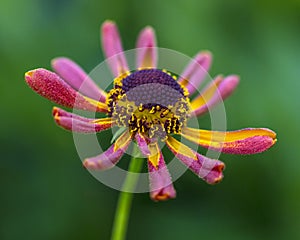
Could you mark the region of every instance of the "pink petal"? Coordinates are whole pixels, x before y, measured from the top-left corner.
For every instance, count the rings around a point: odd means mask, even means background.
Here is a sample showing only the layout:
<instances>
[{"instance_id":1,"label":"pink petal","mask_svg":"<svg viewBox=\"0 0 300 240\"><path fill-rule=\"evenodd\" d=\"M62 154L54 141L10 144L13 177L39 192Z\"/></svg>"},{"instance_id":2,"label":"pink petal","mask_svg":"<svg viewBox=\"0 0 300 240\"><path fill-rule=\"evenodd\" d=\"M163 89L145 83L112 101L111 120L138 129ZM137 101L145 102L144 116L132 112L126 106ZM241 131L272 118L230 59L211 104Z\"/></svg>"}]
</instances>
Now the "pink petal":
<instances>
[{"instance_id":1,"label":"pink petal","mask_svg":"<svg viewBox=\"0 0 300 240\"><path fill-rule=\"evenodd\" d=\"M52 67L58 75L76 90L80 90L83 94L98 101L105 103L106 99L106 93L96 85L92 79L85 73L83 69L74 62L68 58L60 57L61 58L56 58L52 60Z\"/></svg>"},{"instance_id":2,"label":"pink petal","mask_svg":"<svg viewBox=\"0 0 300 240\"><path fill-rule=\"evenodd\" d=\"M121 41L117 27L114 22L110 21L105 21L102 26L102 35L101 33L102 41L102 46L109 65L115 77L117 77L122 74L128 71L128 66L123 50L122 46Z\"/></svg>"},{"instance_id":3,"label":"pink petal","mask_svg":"<svg viewBox=\"0 0 300 240\"><path fill-rule=\"evenodd\" d=\"M156 68L157 64L157 57L156 38L155 33L153 28L151 27L147 27L143 29L139 35L137 42L137 68Z\"/></svg>"},{"instance_id":4,"label":"pink petal","mask_svg":"<svg viewBox=\"0 0 300 240\"><path fill-rule=\"evenodd\" d=\"M25 79L28 85L36 92L40 95L56 103L66 107L79 109L91 111L107 112L107 108L106 104L98 102L92 99L83 96L72 88L65 82L56 74L50 71L43 69L37 69L27 72L25 75Z\"/></svg>"},{"instance_id":5,"label":"pink petal","mask_svg":"<svg viewBox=\"0 0 300 240\"><path fill-rule=\"evenodd\" d=\"M71 113L65 111L59 108L55 107L54 107L52 113L54 117L56 123L63 128L74 132L86 133L90 133L99 132L107 129L112 127L113 122L111 118L109 118L99 119L99 120L87 118Z\"/></svg>"},{"instance_id":6,"label":"pink petal","mask_svg":"<svg viewBox=\"0 0 300 240\"><path fill-rule=\"evenodd\" d=\"M115 143L104 152L101 154L97 156L90 158L85 159L83 163L84 167L94 170L105 170L111 168L116 165L127 149L131 141L131 137L128 131L127 131L121 135Z\"/></svg>"},{"instance_id":7,"label":"pink petal","mask_svg":"<svg viewBox=\"0 0 300 240\"><path fill-rule=\"evenodd\" d=\"M223 79L220 79L223 77L217 77L215 81L207 87L204 91L211 89L214 93L210 96L205 96L205 94L201 95L201 94L192 101L192 108L193 110L191 114L197 116L203 115L205 113L212 107L221 102L231 95L238 85L239 81L239 77L235 75L230 75ZM201 103L199 105L198 100L201 100Z\"/></svg>"},{"instance_id":8,"label":"pink petal","mask_svg":"<svg viewBox=\"0 0 300 240\"><path fill-rule=\"evenodd\" d=\"M196 91L199 86L204 80L208 73L212 60L212 56L210 52L206 51L198 53L185 69L181 75L180 79L178 81L186 87L189 92L190 96L191 95Z\"/></svg>"},{"instance_id":9,"label":"pink petal","mask_svg":"<svg viewBox=\"0 0 300 240\"><path fill-rule=\"evenodd\" d=\"M166 143L169 148L177 158L193 172L208 183L213 184L217 183L221 181L223 177L223 171L225 166L223 162L214 159L210 159L196 152L189 148L185 145L179 142L173 137L169 137Z\"/></svg>"},{"instance_id":10,"label":"pink petal","mask_svg":"<svg viewBox=\"0 0 300 240\"><path fill-rule=\"evenodd\" d=\"M156 153L150 152L155 155L153 156L148 157L148 169L149 173L150 189L150 196L152 200L157 201L161 201L170 199L176 197L176 192L173 185L169 172L166 165L161 151L157 148L157 152ZM158 159L154 161L157 162L157 165L153 165L153 160L149 158L153 158L153 157Z\"/></svg>"},{"instance_id":11,"label":"pink petal","mask_svg":"<svg viewBox=\"0 0 300 240\"><path fill-rule=\"evenodd\" d=\"M276 143L276 133L269 129L265 128L247 128L235 131L229 131L225 132L219 131L213 131L183 127L181 135L190 141L207 148L217 151L225 153L234 154L254 154L262 152L268 149Z\"/></svg>"},{"instance_id":12,"label":"pink petal","mask_svg":"<svg viewBox=\"0 0 300 240\"><path fill-rule=\"evenodd\" d=\"M255 154L263 152L267 150L275 144L277 140L274 140L273 138L266 136L253 136L255 137L251 137L237 141L233 143L224 143L223 147L220 149L216 148L218 149L210 148L219 151L220 151L224 153L233 154Z\"/></svg>"}]
</instances>

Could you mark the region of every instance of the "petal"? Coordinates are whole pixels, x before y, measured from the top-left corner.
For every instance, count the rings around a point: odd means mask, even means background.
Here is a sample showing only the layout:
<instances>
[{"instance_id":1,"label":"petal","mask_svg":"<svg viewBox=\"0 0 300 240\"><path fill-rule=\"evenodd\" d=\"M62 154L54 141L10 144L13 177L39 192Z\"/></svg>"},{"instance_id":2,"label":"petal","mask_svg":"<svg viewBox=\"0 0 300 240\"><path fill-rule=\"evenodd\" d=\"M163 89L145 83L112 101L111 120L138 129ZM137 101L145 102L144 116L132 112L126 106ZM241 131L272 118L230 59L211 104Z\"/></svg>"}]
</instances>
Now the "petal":
<instances>
[{"instance_id":1,"label":"petal","mask_svg":"<svg viewBox=\"0 0 300 240\"><path fill-rule=\"evenodd\" d=\"M191 62L190 62L181 75L180 79L178 80L181 84L185 86L189 92L190 95L194 93L203 81L207 75L212 61L212 54L208 51L204 51L199 53L198 53Z\"/></svg>"},{"instance_id":2,"label":"petal","mask_svg":"<svg viewBox=\"0 0 300 240\"><path fill-rule=\"evenodd\" d=\"M90 133L99 132L112 127L113 121L111 118L107 118L99 119L98 120L82 117L78 115L71 113L68 112L56 107L54 107L52 113L54 117L55 122L60 126L65 129L68 130L75 132L86 133Z\"/></svg>"},{"instance_id":3,"label":"petal","mask_svg":"<svg viewBox=\"0 0 300 240\"><path fill-rule=\"evenodd\" d=\"M149 182L150 180L150 196L152 200L157 201L167 200L171 198L175 198L176 196L176 192L173 186L171 178L163 157L162 153L159 149L157 143L152 143L149 145L149 149L151 153L151 154L148 158Z\"/></svg>"},{"instance_id":4,"label":"petal","mask_svg":"<svg viewBox=\"0 0 300 240\"><path fill-rule=\"evenodd\" d=\"M169 148L178 159L182 161L184 165L185 165L192 171L201 178L205 180L208 184L213 184L217 183L221 181L223 177L223 171L225 167L224 163L218 160L210 159L192 150L185 145L181 143L174 138L169 136L166 143Z\"/></svg>"},{"instance_id":5,"label":"petal","mask_svg":"<svg viewBox=\"0 0 300 240\"><path fill-rule=\"evenodd\" d=\"M262 152L270 148L277 141L276 137L276 133L269 129L263 128L248 128L235 131L226 132L214 131L202 130L184 127L182 130L182 136L189 140L206 148L209 148L216 151L232 154L253 154Z\"/></svg>"},{"instance_id":6,"label":"petal","mask_svg":"<svg viewBox=\"0 0 300 240\"><path fill-rule=\"evenodd\" d=\"M90 158L85 159L83 163L84 167L94 170L105 170L113 167L121 158L127 149L131 141L131 137L130 133L127 131L121 135L114 144L110 147L104 152L97 156Z\"/></svg>"},{"instance_id":7,"label":"petal","mask_svg":"<svg viewBox=\"0 0 300 240\"><path fill-rule=\"evenodd\" d=\"M145 138L142 134L138 133L136 133L135 138L139 148L142 154L146 155L144 156L149 156L150 154L149 148L148 147L147 142Z\"/></svg>"},{"instance_id":8,"label":"petal","mask_svg":"<svg viewBox=\"0 0 300 240\"><path fill-rule=\"evenodd\" d=\"M107 112L107 105L103 103L97 101L84 96L77 92L72 88L65 82L56 74L50 71L43 69L37 69L27 72L25 75L25 79L28 85L36 92L40 95L56 103L66 107L92 111L103 112Z\"/></svg>"},{"instance_id":9,"label":"petal","mask_svg":"<svg viewBox=\"0 0 300 240\"><path fill-rule=\"evenodd\" d=\"M83 69L74 62L68 58L60 57L61 58L57 58L53 59L51 63L53 68L57 74L71 86L76 90L80 90L84 95L94 99L101 102L105 103L106 99L106 94L103 90L99 88Z\"/></svg>"},{"instance_id":10,"label":"petal","mask_svg":"<svg viewBox=\"0 0 300 240\"><path fill-rule=\"evenodd\" d=\"M102 26L101 34L103 51L104 51L106 57L109 65L115 77L117 77L122 74L124 74L127 70L128 72L128 66L123 50L122 46L121 41L117 27L114 22L110 21L105 21Z\"/></svg>"},{"instance_id":11,"label":"petal","mask_svg":"<svg viewBox=\"0 0 300 240\"><path fill-rule=\"evenodd\" d=\"M234 75L232 75L223 79L223 77L221 76L216 77L216 79L197 97L191 102L192 113L191 114L195 116L198 116L203 114L208 111L208 109L220 102L224 100L229 96L230 96L237 86L239 82L239 77Z\"/></svg>"},{"instance_id":12,"label":"petal","mask_svg":"<svg viewBox=\"0 0 300 240\"><path fill-rule=\"evenodd\" d=\"M139 35L137 42L137 68L156 68L157 64L157 57L156 38L155 33L153 28L151 27L147 27L143 29Z\"/></svg>"}]
</instances>

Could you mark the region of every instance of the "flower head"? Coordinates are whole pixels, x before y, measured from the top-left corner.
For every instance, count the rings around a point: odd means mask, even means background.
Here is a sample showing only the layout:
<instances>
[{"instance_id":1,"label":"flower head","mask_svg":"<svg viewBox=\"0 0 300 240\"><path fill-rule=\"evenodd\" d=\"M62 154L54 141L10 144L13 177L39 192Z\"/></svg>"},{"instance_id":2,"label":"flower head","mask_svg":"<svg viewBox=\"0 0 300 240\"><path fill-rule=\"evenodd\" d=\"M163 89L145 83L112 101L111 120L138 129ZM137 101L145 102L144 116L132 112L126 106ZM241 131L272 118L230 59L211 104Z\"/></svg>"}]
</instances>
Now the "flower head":
<instances>
[{"instance_id":1,"label":"flower head","mask_svg":"<svg viewBox=\"0 0 300 240\"><path fill-rule=\"evenodd\" d=\"M83 133L93 133L102 131L115 126L125 129L110 147L98 156L85 159L83 163L86 168L101 170L113 167L121 158L132 141L136 141L142 154L148 158L148 165L150 185L150 195L153 200L165 200L177 196L170 175L158 144L159 141L165 142L168 147L180 161L201 178L210 184L214 184L222 180L223 176L224 163L216 159L211 159L200 154L177 140L173 135L180 135L186 139L203 147L230 154L253 154L265 151L276 142L276 134L271 130L264 128L248 128L235 131L213 131L191 128L187 126L187 120L192 117L200 116L208 111L212 107L229 96L239 83L239 76L231 75L226 77L218 76L197 96L191 100L192 95L203 81L210 67L212 59L211 53L206 51L198 53L181 74L177 75L166 70L157 68L157 54L155 33L151 27L146 27L140 34L137 41L137 68L133 71L129 71L127 61L123 52L122 45L116 25L110 21L106 21L102 27L102 43L104 52L111 70L115 77L113 88L107 92L99 88L93 81L76 63L66 58L56 58L51 62L55 73L44 69L36 69L25 73L25 79L29 86L37 93L62 106L90 111L102 112L106 113L107 117L99 119L86 118L54 107L53 114L56 123L65 129Z\"/></svg>"}]
</instances>

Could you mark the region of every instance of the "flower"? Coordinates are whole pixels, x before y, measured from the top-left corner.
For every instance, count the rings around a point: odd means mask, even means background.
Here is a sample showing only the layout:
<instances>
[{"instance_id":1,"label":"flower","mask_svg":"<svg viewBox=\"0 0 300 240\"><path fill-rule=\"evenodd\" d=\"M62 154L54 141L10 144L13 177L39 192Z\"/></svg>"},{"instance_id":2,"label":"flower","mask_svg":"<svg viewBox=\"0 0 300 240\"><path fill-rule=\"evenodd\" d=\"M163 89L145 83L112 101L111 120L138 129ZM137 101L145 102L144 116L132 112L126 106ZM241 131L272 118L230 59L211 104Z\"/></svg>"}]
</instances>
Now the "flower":
<instances>
[{"instance_id":1,"label":"flower","mask_svg":"<svg viewBox=\"0 0 300 240\"><path fill-rule=\"evenodd\" d=\"M176 139L173 135L180 135L190 141L203 147L230 154L253 154L263 152L272 146L276 141L276 134L271 130L264 128L249 128L228 132L213 131L191 128L187 126L187 119L194 116L198 117L207 112L209 108L228 97L232 93L239 83L239 76L231 75L226 77L218 76L196 97L192 101L190 97L202 82L210 67L212 59L211 53L207 51L198 53L188 65L181 75L177 76L165 70L157 68L156 38L154 31L151 27L144 28L139 35L137 42L137 69L130 72L123 50L117 27L112 21L106 21L102 26L102 43L104 52L111 70L114 76L114 87L108 92L100 89L86 73L75 63L69 59L61 57L53 60L52 65L55 73L45 69L36 69L26 73L25 78L28 85L36 92L42 96L62 106L72 108L106 113L107 117L99 119L94 119L83 117L56 107L52 108L55 122L64 129L84 133L95 133L117 126L126 129L107 150L97 156L85 159L83 163L86 168L103 170L113 167L121 158L131 142L135 140L141 151L148 159L148 165L150 185L150 195L153 200L165 200L177 196L161 151L157 143L162 140L180 161L201 178L210 184L215 184L223 178L224 163L215 159L210 159L193 150Z\"/></svg>"}]
</instances>

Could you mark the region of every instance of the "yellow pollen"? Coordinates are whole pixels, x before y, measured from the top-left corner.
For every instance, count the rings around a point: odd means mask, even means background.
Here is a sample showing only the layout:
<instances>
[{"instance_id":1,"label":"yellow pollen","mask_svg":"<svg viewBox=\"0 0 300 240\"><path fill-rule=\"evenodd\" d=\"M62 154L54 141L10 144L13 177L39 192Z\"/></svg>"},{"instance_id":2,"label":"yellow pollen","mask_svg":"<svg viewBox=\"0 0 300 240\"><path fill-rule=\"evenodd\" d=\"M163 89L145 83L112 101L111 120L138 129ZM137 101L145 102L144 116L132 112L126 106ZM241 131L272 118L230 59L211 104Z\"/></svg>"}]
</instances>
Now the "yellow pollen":
<instances>
[{"instance_id":1,"label":"yellow pollen","mask_svg":"<svg viewBox=\"0 0 300 240\"><path fill-rule=\"evenodd\" d=\"M126 72L114 79L114 87L107 95L108 114L119 127L128 127L130 133L141 133L144 137L149 138L161 139L164 142L170 134L180 134L182 129L186 124L190 111L190 102L188 96L187 98L188 93L185 87L176 83L177 77L164 69L162 70L156 70L167 74L168 82L171 93L166 87L166 92L161 92L162 99L167 99L166 104L157 104L152 97L144 103L143 97L148 97L146 91L144 95L136 89L136 91L131 89L130 84L136 84L136 82L129 82L134 77L127 78L130 74L130 72ZM138 98L132 98L132 96L138 96ZM140 81L144 81L142 77ZM144 85L136 85L140 87ZM174 96L174 90L176 94ZM172 81L173 78L174 84Z\"/></svg>"}]
</instances>

